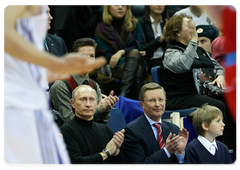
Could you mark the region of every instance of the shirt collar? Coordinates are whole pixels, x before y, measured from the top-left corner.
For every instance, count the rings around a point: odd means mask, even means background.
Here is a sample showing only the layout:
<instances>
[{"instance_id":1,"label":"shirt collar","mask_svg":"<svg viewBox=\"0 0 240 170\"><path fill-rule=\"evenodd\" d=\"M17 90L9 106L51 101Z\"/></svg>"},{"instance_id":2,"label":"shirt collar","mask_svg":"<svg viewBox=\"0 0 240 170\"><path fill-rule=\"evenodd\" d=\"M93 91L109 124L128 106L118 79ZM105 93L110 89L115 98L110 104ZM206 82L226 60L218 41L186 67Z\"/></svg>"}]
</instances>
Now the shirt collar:
<instances>
[{"instance_id":1,"label":"shirt collar","mask_svg":"<svg viewBox=\"0 0 240 170\"><path fill-rule=\"evenodd\" d=\"M208 151L209 149L213 144L215 148L218 149L216 142L216 141L215 139L212 143L207 140L207 139L200 135L199 134L198 139Z\"/></svg>"},{"instance_id":2,"label":"shirt collar","mask_svg":"<svg viewBox=\"0 0 240 170\"><path fill-rule=\"evenodd\" d=\"M151 15L149 15L151 24L154 24L154 20ZM163 21L162 17L161 16L160 23L164 22Z\"/></svg>"},{"instance_id":3,"label":"shirt collar","mask_svg":"<svg viewBox=\"0 0 240 170\"><path fill-rule=\"evenodd\" d=\"M154 20L151 15L149 15L150 17L150 21L153 25L154 21Z\"/></svg>"},{"instance_id":4,"label":"shirt collar","mask_svg":"<svg viewBox=\"0 0 240 170\"><path fill-rule=\"evenodd\" d=\"M144 113L144 114L148 121L151 126L156 123L161 123L162 125L162 119L159 120L159 122L155 122L155 121L151 119Z\"/></svg>"}]
</instances>

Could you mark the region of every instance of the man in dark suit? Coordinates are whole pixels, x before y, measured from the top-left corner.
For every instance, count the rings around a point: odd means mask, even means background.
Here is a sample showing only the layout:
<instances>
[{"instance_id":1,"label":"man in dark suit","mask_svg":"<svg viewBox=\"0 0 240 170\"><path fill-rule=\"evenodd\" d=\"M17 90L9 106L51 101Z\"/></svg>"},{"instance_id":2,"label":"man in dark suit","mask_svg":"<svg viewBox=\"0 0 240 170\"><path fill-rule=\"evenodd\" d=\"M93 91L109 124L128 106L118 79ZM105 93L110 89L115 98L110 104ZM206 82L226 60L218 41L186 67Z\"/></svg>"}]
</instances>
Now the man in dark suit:
<instances>
[{"instance_id":1,"label":"man in dark suit","mask_svg":"<svg viewBox=\"0 0 240 170\"><path fill-rule=\"evenodd\" d=\"M60 57L67 53L68 53L68 51L64 41L62 38L54 35L52 35L48 33L45 39L46 42L45 49L46 50L53 54L55 54L55 55Z\"/></svg>"},{"instance_id":2,"label":"man in dark suit","mask_svg":"<svg viewBox=\"0 0 240 170\"><path fill-rule=\"evenodd\" d=\"M44 46L46 51L48 51L53 54L60 57L69 52L68 51L68 50L63 39L62 38L55 35L50 34L48 33L44 41ZM53 18L50 13L50 9L49 6L47 10L48 14L48 30L52 29L51 28L51 21Z\"/></svg>"},{"instance_id":3,"label":"man in dark suit","mask_svg":"<svg viewBox=\"0 0 240 170\"><path fill-rule=\"evenodd\" d=\"M166 95L163 87L158 84L154 83L149 83L144 85L141 89L139 94L140 104L143 109L144 113L139 117L133 121L128 124L125 128L125 138L123 143L122 148L126 162L131 163L148 163L152 164L161 163L165 164L168 163L183 163L185 158L185 154L184 150L186 146L188 140L189 132L185 129L180 130L177 126L169 122L164 121L161 118L165 110L166 99ZM155 126L156 123L161 123L159 131ZM163 142L160 141L163 137ZM162 146L159 145L160 142Z\"/></svg>"}]
</instances>

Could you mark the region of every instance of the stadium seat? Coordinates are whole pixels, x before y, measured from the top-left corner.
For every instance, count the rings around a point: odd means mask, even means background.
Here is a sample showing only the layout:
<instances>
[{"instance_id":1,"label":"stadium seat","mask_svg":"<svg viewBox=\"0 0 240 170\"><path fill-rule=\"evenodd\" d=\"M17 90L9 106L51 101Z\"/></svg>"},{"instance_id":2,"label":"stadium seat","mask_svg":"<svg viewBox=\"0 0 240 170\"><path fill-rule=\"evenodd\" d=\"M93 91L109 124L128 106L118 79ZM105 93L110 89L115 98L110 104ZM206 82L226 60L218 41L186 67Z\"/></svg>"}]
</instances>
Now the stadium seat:
<instances>
[{"instance_id":1,"label":"stadium seat","mask_svg":"<svg viewBox=\"0 0 240 170\"><path fill-rule=\"evenodd\" d=\"M111 128L114 133L121 130L125 128L126 124L126 122L123 114L121 110L117 108L112 108L110 114L110 118L107 125Z\"/></svg>"}]
</instances>

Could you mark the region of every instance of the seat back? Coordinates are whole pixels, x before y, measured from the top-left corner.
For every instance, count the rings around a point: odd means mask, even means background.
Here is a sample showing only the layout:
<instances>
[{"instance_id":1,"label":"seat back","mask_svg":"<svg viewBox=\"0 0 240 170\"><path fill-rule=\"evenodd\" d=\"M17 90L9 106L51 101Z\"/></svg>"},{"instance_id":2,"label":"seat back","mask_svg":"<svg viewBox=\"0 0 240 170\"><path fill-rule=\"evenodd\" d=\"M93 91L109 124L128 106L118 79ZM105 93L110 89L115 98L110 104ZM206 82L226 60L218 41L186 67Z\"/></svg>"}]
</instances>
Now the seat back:
<instances>
[{"instance_id":1,"label":"seat back","mask_svg":"<svg viewBox=\"0 0 240 170\"><path fill-rule=\"evenodd\" d=\"M107 125L111 128L114 133L121 130L125 128L126 124L126 122L123 114L121 110L117 108L112 108L110 112L110 118Z\"/></svg>"},{"instance_id":2,"label":"seat back","mask_svg":"<svg viewBox=\"0 0 240 170\"><path fill-rule=\"evenodd\" d=\"M119 100L116 105L115 107L121 110L122 111L126 121L126 123L128 123L132 121L138 117L143 113L142 107L140 105L138 100L135 100L131 99L121 96L119 96Z\"/></svg>"},{"instance_id":3,"label":"seat back","mask_svg":"<svg viewBox=\"0 0 240 170\"><path fill-rule=\"evenodd\" d=\"M152 82L157 83L162 86L163 84L162 85L162 80L160 74L160 66L155 66L154 68L153 66L151 70Z\"/></svg>"}]
</instances>

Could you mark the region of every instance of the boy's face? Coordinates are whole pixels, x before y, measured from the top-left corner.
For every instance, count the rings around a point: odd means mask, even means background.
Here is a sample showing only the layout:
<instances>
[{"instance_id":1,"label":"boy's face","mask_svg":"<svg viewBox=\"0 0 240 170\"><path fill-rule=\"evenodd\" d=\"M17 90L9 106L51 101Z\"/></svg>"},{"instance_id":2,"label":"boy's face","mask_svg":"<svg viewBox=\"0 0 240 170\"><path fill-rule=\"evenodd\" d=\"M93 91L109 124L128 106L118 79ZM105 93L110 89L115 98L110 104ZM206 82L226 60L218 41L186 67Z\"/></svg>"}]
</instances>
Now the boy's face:
<instances>
[{"instance_id":1,"label":"boy's face","mask_svg":"<svg viewBox=\"0 0 240 170\"><path fill-rule=\"evenodd\" d=\"M218 116L217 118L213 119L208 128L208 131L206 132L210 133L208 134L214 137L220 136L223 135L224 128L225 124L223 122L222 116Z\"/></svg>"}]
</instances>

